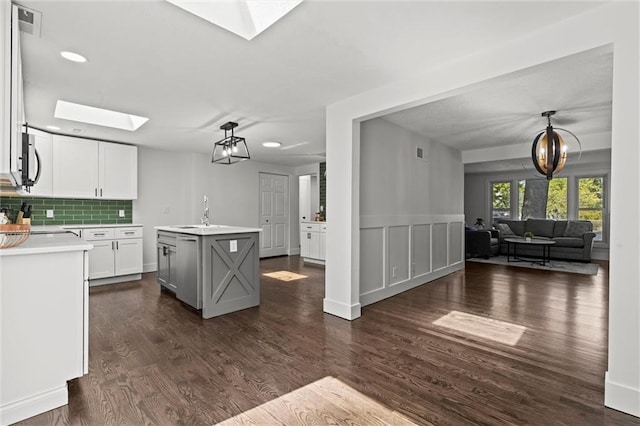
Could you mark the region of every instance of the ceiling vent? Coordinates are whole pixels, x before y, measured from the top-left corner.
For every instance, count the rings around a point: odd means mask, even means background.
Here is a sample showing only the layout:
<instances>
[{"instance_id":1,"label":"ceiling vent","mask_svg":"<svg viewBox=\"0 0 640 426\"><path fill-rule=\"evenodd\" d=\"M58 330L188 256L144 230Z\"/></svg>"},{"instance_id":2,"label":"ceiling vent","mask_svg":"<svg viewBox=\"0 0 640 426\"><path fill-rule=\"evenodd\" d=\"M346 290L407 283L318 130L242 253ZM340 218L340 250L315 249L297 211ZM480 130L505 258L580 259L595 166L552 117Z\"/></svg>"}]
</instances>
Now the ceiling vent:
<instances>
[{"instance_id":1,"label":"ceiling vent","mask_svg":"<svg viewBox=\"0 0 640 426\"><path fill-rule=\"evenodd\" d=\"M41 34L41 22L42 16L41 12L21 6L18 6L18 10L19 30L23 32L40 38Z\"/></svg>"}]
</instances>

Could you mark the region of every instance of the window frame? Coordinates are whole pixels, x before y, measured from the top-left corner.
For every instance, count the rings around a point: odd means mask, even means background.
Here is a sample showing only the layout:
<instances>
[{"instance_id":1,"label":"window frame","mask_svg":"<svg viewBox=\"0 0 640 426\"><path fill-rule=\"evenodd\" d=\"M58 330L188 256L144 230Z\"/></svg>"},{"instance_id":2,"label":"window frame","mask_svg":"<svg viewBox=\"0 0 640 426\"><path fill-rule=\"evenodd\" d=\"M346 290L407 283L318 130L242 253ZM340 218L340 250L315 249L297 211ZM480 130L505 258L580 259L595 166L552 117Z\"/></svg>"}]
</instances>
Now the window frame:
<instances>
[{"instance_id":1,"label":"window frame","mask_svg":"<svg viewBox=\"0 0 640 426\"><path fill-rule=\"evenodd\" d=\"M489 221L485 221L485 224L493 225L493 224L497 218L493 216L495 211L504 211L508 213L509 217L504 219L512 220L513 216L513 179L499 179L501 180L489 181ZM494 201L493 197L494 193L493 192L494 184L500 184L502 183L509 184L509 208L504 208L494 209L493 201Z\"/></svg>"},{"instance_id":2,"label":"window frame","mask_svg":"<svg viewBox=\"0 0 640 426\"><path fill-rule=\"evenodd\" d=\"M594 244L603 244L608 245L609 241L609 229L608 206L609 193L608 176L606 173L596 173L592 174L582 174L574 176L574 214L575 220L579 220L581 210L582 211L602 211L602 240L594 240ZM580 208L580 202L579 183L580 179L592 179L595 178L602 178L602 206L599 208Z\"/></svg>"}]
</instances>

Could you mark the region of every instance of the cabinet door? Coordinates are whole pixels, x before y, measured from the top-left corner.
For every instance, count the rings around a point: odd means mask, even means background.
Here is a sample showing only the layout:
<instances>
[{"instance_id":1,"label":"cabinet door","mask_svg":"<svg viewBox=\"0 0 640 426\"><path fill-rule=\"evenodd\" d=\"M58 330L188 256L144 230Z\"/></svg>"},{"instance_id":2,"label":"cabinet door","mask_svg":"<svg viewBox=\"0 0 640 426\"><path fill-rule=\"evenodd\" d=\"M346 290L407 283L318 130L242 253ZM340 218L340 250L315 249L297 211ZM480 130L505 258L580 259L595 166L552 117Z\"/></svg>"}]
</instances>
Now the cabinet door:
<instances>
[{"instance_id":1,"label":"cabinet door","mask_svg":"<svg viewBox=\"0 0 640 426\"><path fill-rule=\"evenodd\" d=\"M310 257L310 246L311 232L301 232L300 237L300 256L303 257Z\"/></svg>"},{"instance_id":2,"label":"cabinet door","mask_svg":"<svg viewBox=\"0 0 640 426\"><path fill-rule=\"evenodd\" d=\"M129 200L137 198L137 147L113 143L99 142L99 197L107 199L125 199Z\"/></svg>"},{"instance_id":3,"label":"cabinet door","mask_svg":"<svg viewBox=\"0 0 640 426\"><path fill-rule=\"evenodd\" d=\"M56 197L94 198L98 196L98 141L55 135L53 135L53 192Z\"/></svg>"},{"instance_id":4,"label":"cabinet door","mask_svg":"<svg viewBox=\"0 0 640 426\"><path fill-rule=\"evenodd\" d=\"M309 255L308 257L316 259L320 259L320 233L318 232L313 232L309 233L311 237L309 240Z\"/></svg>"},{"instance_id":5,"label":"cabinet door","mask_svg":"<svg viewBox=\"0 0 640 426\"><path fill-rule=\"evenodd\" d=\"M325 231L320 233L319 255L318 259L325 260L326 258L326 235Z\"/></svg>"},{"instance_id":6,"label":"cabinet door","mask_svg":"<svg viewBox=\"0 0 640 426\"><path fill-rule=\"evenodd\" d=\"M52 135L47 133L34 130L29 130L29 133L35 135L35 147L38 154L40 171L39 181L31 188L30 194L34 196L53 196L53 146Z\"/></svg>"},{"instance_id":7,"label":"cabinet door","mask_svg":"<svg viewBox=\"0 0 640 426\"><path fill-rule=\"evenodd\" d=\"M174 292L177 291L178 282L177 279L177 266L176 251L176 247L172 246L168 246L168 279L167 283L169 288L173 290Z\"/></svg>"},{"instance_id":8,"label":"cabinet door","mask_svg":"<svg viewBox=\"0 0 640 426\"><path fill-rule=\"evenodd\" d=\"M159 283L165 287L169 287L169 259L168 246L164 245L157 245L157 279Z\"/></svg>"},{"instance_id":9,"label":"cabinet door","mask_svg":"<svg viewBox=\"0 0 640 426\"><path fill-rule=\"evenodd\" d=\"M89 250L89 279L95 279L108 277L112 277L114 274L114 244L113 240L103 240L99 241L91 241L94 247L93 250Z\"/></svg>"},{"instance_id":10,"label":"cabinet door","mask_svg":"<svg viewBox=\"0 0 640 426\"><path fill-rule=\"evenodd\" d=\"M141 273L143 264L142 249L142 239L120 239L115 241L115 276Z\"/></svg>"},{"instance_id":11,"label":"cabinet door","mask_svg":"<svg viewBox=\"0 0 640 426\"><path fill-rule=\"evenodd\" d=\"M176 293L176 297L180 300L197 309L202 308L202 287L199 270L200 270L200 260L201 251L198 237L191 237L181 236L177 238L176 255L176 274L177 272L176 282L177 288Z\"/></svg>"}]
</instances>

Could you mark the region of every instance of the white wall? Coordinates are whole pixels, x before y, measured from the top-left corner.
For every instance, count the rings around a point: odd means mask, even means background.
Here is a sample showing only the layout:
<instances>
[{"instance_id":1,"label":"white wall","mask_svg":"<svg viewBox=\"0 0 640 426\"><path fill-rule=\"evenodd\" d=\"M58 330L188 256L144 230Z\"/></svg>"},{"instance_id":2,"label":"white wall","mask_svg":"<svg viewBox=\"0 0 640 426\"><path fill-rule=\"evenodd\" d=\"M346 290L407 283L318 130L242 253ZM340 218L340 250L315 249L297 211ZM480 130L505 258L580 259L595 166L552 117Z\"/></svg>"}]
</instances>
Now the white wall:
<instances>
[{"instance_id":1,"label":"white wall","mask_svg":"<svg viewBox=\"0 0 640 426\"><path fill-rule=\"evenodd\" d=\"M360 304L364 306L423 284L464 267L462 232L463 226L463 168L460 152L400 127L381 118L361 122L360 161ZM422 148L425 155L424 159L416 158L416 147Z\"/></svg>"},{"instance_id":2,"label":"white wall","mask_svg":"<svg viewBox=\"0 0 640 426\"><path fill-rule=\"evenodd\" d=\"M145 272L156 271L155 226L200 223L203 210L203 199L205 194L209 197L210 222L215 224L259 227L259 172L289 175L289 206L290 224L296 223L296 230L288 233L289 247L295 249L299 247L299 233L297 229L298 189L297 179L292 168L249 160L229 166L212 164L208 155L159 150L141 147L138 153L138 199L133 201L133 222L144 224L144 242L143 259Z\"/></svg>"},{"instance_id":3,"label":"white wall","mask_svg":"<svg viewBox=\"0 0 640 426\"><path fill-rule=\"evenodd\" d=\"M331 207L330 226L327 238L324 311L348 319L360 317L360 193L360 134L358 122L460 93L470 86L535 65L612 43L614 50L613 85L611 190L611 224L608 371L605 380L605 405L640 417L640 228L629 229L629 223L637 223L640 213L640 143L640 105L639 94L640 56L639 7L638 2L610 2L557 24L542 26L540 30L509 40L498 46L487 46L487 50L459 60L452 64L441 64L419 76L348 98L327 107L327 202ZM554 40L549 43L540 40Z\"/></svg>"}]
</instances>

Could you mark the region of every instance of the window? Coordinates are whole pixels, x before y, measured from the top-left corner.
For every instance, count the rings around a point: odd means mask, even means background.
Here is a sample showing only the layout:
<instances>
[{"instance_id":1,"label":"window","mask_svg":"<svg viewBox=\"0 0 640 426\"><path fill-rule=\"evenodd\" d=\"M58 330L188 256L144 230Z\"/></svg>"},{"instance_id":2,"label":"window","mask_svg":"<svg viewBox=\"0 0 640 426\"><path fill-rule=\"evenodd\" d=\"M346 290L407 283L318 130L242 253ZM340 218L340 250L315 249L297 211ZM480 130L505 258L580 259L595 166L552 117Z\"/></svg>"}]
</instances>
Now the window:
<instances>
[{"instance_id":1,"label":"window","mask_svg":"<svg viewBox=\"0 0 640 426\"><path fill-rule=\"evenodd\" d=\"M555 178L550 181L539 179L517 180L518 189L518 219L523 220L530 218L563 219L567 219L567 185L568 180L565 176L564 178Z\"/></svg>"},{"instance_id":2,"label":"window","mask_svg":"<svg viewBox=\"0 0 640 426\"><path fill-rule=\"evenodd\" d=\"M601 176L597 177L584 177L578 178L578 214L577 216L579 220L590 220L593 224L593 229L596 234L594 241L603 241L603 234L605 213L604 190L604 178Z\"/></svg>"},{"instance_id":3,"label":"window","mask_svg":"<svg viewBox=\"0 0 640 426\"><path fill-rule=\"evenodd\" d=\"M567 177L562 178L553 178L549 183L546 211L546 219L566 220L568 218L567 211Z\"/></svg>"},{"instance_id":4,"label":"window","mask_svg":"<svg viewBox=\"0 0 640 426\"><path fill-rule=\"evenodd\" d=\"M492 183L492 202L491 207L492 223L497 219L502 218L509 219L511 216L511 204L510 200L511 182L507 181L505 182L496 182Z\"/></svg>"}]
</instances>

